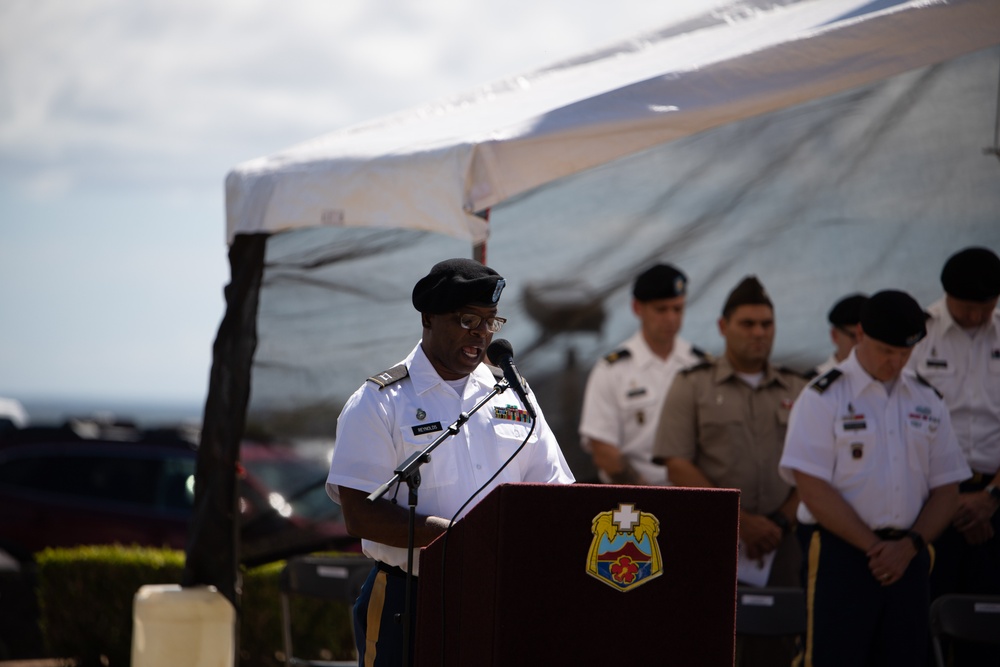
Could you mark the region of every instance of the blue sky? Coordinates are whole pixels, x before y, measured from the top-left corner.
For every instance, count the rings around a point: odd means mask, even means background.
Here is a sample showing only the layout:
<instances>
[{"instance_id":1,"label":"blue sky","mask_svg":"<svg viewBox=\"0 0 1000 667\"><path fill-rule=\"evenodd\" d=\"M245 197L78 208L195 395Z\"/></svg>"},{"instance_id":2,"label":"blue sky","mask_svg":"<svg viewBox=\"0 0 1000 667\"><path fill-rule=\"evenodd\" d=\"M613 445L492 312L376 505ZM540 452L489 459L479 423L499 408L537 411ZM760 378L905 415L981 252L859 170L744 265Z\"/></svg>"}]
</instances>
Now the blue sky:
<instances>
[{"instance_id":1,"label":"blue sky","mask_svg":"<svg viewBox=\"0 0 1000 667\"><path fill-rule=\"evenodd\" d=\"M139 3L122 0L1 0L0 15L0 395L24 399L84 398L202 403L206 392L213 340L223 312L223 288L228 279L224 225L223 180L233 165L344 126L459 92L657 28L718 3L707 0L613 0L508 0L504 3L463 0L149 0Z\"/></svg>"}]
</instances>

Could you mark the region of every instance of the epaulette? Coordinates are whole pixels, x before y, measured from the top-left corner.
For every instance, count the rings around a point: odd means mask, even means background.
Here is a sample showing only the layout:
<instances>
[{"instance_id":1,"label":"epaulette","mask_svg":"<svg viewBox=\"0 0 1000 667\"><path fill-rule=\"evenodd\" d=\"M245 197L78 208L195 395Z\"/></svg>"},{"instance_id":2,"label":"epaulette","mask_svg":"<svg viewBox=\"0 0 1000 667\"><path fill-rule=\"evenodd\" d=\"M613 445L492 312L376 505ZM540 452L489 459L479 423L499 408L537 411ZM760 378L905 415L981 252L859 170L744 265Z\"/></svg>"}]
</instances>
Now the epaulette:
<instances>
[{"instance_id":1,"label":"epaulette","mask_svg":"<svg viewBox=\"0 0 1000 667\"><path fill-rule=\"evenodd\" d=\"M931 388L938 397L943 400L943 394L935 387L924 377L920 373L916 373L916 378L919 383Z\"/></svg>"},{"instance_id":2,"label":"epaulette","mask_svg":"<svg viewBox=\"0 0 1000 667\"><path fill-rule=\"evenodd\" d=\"M707 360L711 360L713 356L701 349L695 346L691 346L691 353L700 359Z\"/></svg>"},{"instance_id":3,"label":"epaulette","mask_svg":"<svg viewBox=\"0 0 1000 667\"><path fill-rule=\"evenodd\" d=\"M686 375L694 371L702 369L711 368L715 362L706 358L692 365L685 368L681 369L680 373Z\"/></svg>"},{"instance_id":4,"label":"epaulette","mask_svg":"<svg viewBox=\"0 0 1000 667\"><path fill-rule=\"evenodd\" d=\"M843 375L842 371L835 368L829 371L817 379L809 385L811 388L821 394L825 392L837 379Z\"/></svg>"},{"instance_id":5,"label":"epaulette","mask_svg":"<svg viewBox=\"0 0 1000 667\"><path fill-rule=\"evenodd\" d=\"M617 361L631 357L631 352L626 348L622 348L611 353L605 356L604 359L606 361L610 364L616 363Z\"/></svg>"},{"instance_id":6,"label":"epaulette","mask_svg":"<svg viewBox=\"0 0 1000 667\"><path fill-rule=\"evenodd\" d=\"M408 377L408 369L404 364L400 364L380 373L367 378L367 380L378 385L380 390L405 378Z\"/></svg>"}]
</instances>

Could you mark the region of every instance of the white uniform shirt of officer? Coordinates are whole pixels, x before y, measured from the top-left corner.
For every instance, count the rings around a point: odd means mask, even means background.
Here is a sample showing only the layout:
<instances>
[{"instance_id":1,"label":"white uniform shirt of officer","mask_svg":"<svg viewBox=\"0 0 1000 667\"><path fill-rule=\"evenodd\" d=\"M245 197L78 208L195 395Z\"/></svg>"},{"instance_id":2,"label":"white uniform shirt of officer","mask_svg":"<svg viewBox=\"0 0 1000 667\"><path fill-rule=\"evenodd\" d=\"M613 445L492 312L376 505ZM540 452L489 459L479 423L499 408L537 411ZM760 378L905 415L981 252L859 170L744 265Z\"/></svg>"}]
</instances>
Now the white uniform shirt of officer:
<instances>
[{"instance_id":1,"label":"white uniform shirt of officer","mask_svg":"<svg viewBox=\"0 0 1000 667\"><path fill-rule=\"evenodd\" d=\"M931 316L927 323L928 336L916 346L908 365L926 379L942 394L949 409L955 434L972 470L993 476L1000 468L1000 310L992 310L992 316L983 325L971 331L964 329L955 322L942 298L927 309Z\"/></svg>"},{"instance_id":2,"label":"white uniform shirt of officer","mask_svg":"<svg viewBox=\"0 0 1000 667\"><path fill-rule=\"evenodd\" d=\"M854 350L837 368L843 375L835 379L821 392L815 388L824 384L823 375L803 390L792 409L779 471L783 479L794 484L793 469L829 482L856 511L868 528L909 528L919 515L932 488L966 479L971 475L952 432L948 410L932 388L920 382L912 371L903 370L889 394L883 383L871 377L861 366ZM815 525L816 520L804 503L800 503L797 514L799 522Z\"/></svg>"},{"instance_id":3,"label":"white uniform shirt of officer","mask_svg":"<svg viewBox=\"0 0 1000 667\"><path fill-rule=\"evenodd\" d=\"M610 361L605 357L595 365L588 379L579 429L584 449L588 451L590 438L616 445L635 470L650 484L668 485L666 467L652 463L653 443L663 402L671 383L679 371L700 361L689 342L675 336L673 352L664 360L652 352L639 331L621 346L629 352L628 356ZM612 481L603 471L599 471L600 479L606 483Z\"/></svg>"},{"instance_id":4,"label":"white uniform shirt of officer","mask_svg":"<svg viewBox=\"0 0 1000 667\"><path fill-rule=\"evenodd\" d=\"M409 376L382 389L376 384L368 381L351 396L338 420L337 437L327 483L328 494L339 503L339 485L372 492L391 477L395 467L438 437L464 411L469 411L498 381L484 363L469 375L461 396L439 376L418 344L403 362L409 372ZM463 503L499 469L526 437L531 426L525 413L515 393L511 389L494 397L488 404L476 412L456 435L445 440L432 452L431 461L421 467L421 482L418 493L418 512L450 519ZM535 404L538 422L528 443L500 475L463 510L463 515L499 484L515 482L571 483L575 480L541 411ZM363 553L379 561L405 569L408 550L363 539ZM402 505L407 503L407 489L403 483L396 497Z\"/></svg>"}]
</instances>

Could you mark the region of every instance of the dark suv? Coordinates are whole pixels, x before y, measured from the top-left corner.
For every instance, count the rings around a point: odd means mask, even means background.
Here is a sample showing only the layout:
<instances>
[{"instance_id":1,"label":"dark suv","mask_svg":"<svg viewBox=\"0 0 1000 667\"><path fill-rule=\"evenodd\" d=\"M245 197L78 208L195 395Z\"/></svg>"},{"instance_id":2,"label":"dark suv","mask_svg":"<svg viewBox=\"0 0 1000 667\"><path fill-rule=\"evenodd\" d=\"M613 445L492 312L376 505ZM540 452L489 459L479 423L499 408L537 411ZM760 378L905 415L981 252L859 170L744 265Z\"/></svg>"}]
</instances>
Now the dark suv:
<instances>
[{"instance_id":1,"label":"dark suv","mask_svg":"<svg viewBox=\"0 0 1000 667\"><path fill-rule=\"evenodd\" d=\"M31 428L5 434L0 441L0 547L22 561L46 547L120 543L184 549L193 505L197 448L192 439L176 432L142 431L126 425L70 423L58 428ZM358 541L348 535L339 508L326 495L324 485L327 472L325 460L305 456L291 446L245 441L241 446L239 473L239 508L241 520L241 561L251 565L318 550L357 550Z\"/></svg>"}]
</instances>

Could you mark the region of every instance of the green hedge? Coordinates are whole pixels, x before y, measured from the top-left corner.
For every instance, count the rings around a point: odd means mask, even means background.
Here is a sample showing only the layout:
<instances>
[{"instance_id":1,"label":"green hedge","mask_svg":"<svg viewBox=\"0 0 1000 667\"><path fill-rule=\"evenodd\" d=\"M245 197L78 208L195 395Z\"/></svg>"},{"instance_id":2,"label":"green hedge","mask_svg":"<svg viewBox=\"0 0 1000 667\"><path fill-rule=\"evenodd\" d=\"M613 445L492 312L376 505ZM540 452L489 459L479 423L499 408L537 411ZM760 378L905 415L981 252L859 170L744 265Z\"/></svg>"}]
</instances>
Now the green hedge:
<instances>
[{"instance_id":1,"label":"green hedge","mask_svg":"<svg viewBox=\"0 0 1000 667\"><path fill-rule=\"evenodd\" d=\"M69 549L48 549L37 555L40 624L47 656L75 658L81 667L126 667L130 664L134 596L142 585L180 583L185 556L181 551L117 546L95 546ZM281 620L278 577L284 563L278 562L243 571L240 623L240 667L280 667L283 663ZM296 657L331 660L350 660L354 654L348 604L296 598L292 600L293 636Z\"/></svg>"}]
</instances>

